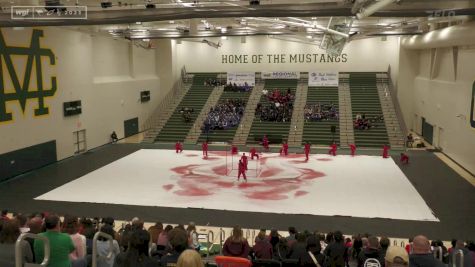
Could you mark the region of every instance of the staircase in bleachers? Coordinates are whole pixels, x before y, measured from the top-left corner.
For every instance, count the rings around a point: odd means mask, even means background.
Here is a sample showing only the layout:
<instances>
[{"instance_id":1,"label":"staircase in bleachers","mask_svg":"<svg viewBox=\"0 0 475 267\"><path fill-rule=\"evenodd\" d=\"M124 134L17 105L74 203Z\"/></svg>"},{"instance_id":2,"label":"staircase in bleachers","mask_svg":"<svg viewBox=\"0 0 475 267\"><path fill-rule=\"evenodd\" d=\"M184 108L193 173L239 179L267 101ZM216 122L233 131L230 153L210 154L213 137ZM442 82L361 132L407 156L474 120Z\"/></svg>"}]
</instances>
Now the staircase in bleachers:
<instances>
[{"instance_id":1,"label":"staircase in bleachers","mask_svg":"<svg viewBox=\"0 0 475 267\"><path fill-rule=\"evenodd\" d=\"M200 143L208 139L208 142L229 142L231 143L233 139L237 129L239 126L238 124L237 126L223 130L212 130L207 134L202 132L198 140ZM224 91L218 101L218 104L222 103L229 99L230 100L235 100L240 99L247 103L250 95L250 91L248 92L244 92Z\"/></svg>"},{"instance_id":2,"label":"staircase in bleachers","mask_svg":"<svg viewBox=\"0 0 475 267\"><path fill-rule=\"evenodd\" d=\"M155 139L155 142L171 142L182 141L184 140L197 117L214 88L215 87L203 85L207 79L216 79L217 75L216 73L195 73L193 76L193 80L192 85L170 118ZM179 111L183 108L192 108L191 118L190 122L185 122L182 113Z\"/></svg>"},{"instance_id":3,"label":"staircase in bleachers","mask_svg":"<svg viewBox=\"0 0 475 267\"><path fill-rule=\"evenodd\" d=\"M295 98L293 106L294 106L293 110L290 130L289 134L288 141L289 146L294 147L300 147L302 143L303 132L304 124L304 109L307 101L308 81L308 73L301 73L301 76L298 82Z\"/></svg>"},{"instance_id":4,"label":"staircase in bleachers","mask_svg":"<svg viewBox=\"0 0 475 267\"><path fill-rule=\"evenodd\" d=\"M339 128L339 120L332 120L312 121L306 120L304 125L304 129L302 141L304 142L309 142L313 145L319 145L328 146L334 141L338 144L340 139ZM318 103L321 105L329 105L333 104L338 113L339 111L339 104L338 87L309 87L307 94L307 105L313 105ZM331 127L333 124L336 128L336 132L334 133L331 132Z\"/></svg>"},{"instance_id":5,"label":"staircase in bleachers","mask_svg":"<svg viewBox=\"0 0 475 267\"><path fill-rule=\"evenodd\" d=\"M259 116L255 115L250 132L247 139L247 143L259 143L263 136L266 135L269 137L269 141L270 145L278 143L280 144L283 140L287 140L289 132L290 126L290 120L286 122L261 121ZM279 89L284 94L289 88L294 96L296 92L297 84L298 80L287 80L269 79L265 81L265 88L270 95L274 89ZM269 98L262 96L259 103L263 105L274 104L267 100Z\"/></svg>"},{"instance_id":6,"label":"staircase in bleachers","mask_svg":"<svg viewBox=\"0 0 475 267\"><path fill-rule=\"evenodd\" d=\"M357 114L365 115L366 119L370 119L382 116L383 114L378 93L376 79L376 73L350 73L350 87L352 111L354 121L356 118ZM380 147L385 144L389 144L388 135L386 130L385 121L377 121L371 123L372 127L367 130L361 130L355 129L354 134L356 146L363 147Z\"/></svg>"}]
</instances>

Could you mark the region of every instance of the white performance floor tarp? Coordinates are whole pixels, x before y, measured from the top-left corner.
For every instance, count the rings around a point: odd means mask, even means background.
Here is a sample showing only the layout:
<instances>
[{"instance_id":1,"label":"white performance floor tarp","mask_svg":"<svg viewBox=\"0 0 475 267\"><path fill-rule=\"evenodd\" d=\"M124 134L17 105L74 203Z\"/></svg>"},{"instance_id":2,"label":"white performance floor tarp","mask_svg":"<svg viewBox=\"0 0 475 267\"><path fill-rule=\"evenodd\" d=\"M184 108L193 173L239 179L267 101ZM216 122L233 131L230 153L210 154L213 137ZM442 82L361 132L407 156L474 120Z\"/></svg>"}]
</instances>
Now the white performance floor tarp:
<instances>
[{"instance_id":1,"label":"white performance floor tarp","mask_svg":"<svg viewBox=\"0 0 475 267\"><path fill-rule=\"evenodd\" d=\"M335 157L317 154L311 156L309 161L305 162L303 155L292 154L287 157L282 157L277 154L262 154L260 160L259 171L249 170L248 182L237 181L235 170L228 177L225 170L230 168L230 158L226 159L223 152L210 152L208 159L203 159L200 151L188 151L178 154L170 150L157 150L145 149L140 150L36 198L38 200L48 200L74 202L84 202L166 207L195 208L292 214L332 215L372 218L384 218L426 221L438 221L423 199L391 158L386 159L374 156L354 156L340 155ZM249 161L249 168L255 168L255 162Z\"/></svg>"}]
</instances>

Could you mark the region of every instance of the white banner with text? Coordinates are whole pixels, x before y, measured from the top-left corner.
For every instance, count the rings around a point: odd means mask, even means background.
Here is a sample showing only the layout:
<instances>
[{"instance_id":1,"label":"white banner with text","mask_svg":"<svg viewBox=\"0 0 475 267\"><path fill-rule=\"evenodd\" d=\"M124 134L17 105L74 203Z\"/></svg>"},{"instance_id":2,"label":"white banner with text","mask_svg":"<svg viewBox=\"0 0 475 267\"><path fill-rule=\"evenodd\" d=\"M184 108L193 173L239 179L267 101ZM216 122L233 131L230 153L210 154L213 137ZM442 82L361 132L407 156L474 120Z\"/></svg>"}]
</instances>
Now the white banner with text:
<instances>
[{"instance_id":1,"label":"white banner with text","mask_svg":"<svg viewBox=\"0 0 475 267\"><path fill-rule=\"evenodd\" d=\"M248 86L255 86L255 73L253 72L228 72L227 75L227 84L231 83L240 86L244 86L246 82Z\"/></svg>"},{"instance_id":2,"label":"white banner with text","mask_svg":"<svg viewBox=\"0 0 475 267\"><path fill-rule=\"evenodd\" d=\"M300 72L290 71L275 71L273 72L262 72L261 74L261 78L264 79L299 79L300 77Z\"/></svg>"},{"instance_id":3,"label":"white banner with text","mask_svg":"<svg viewBox=\"0 0 475 267\"><path fill-rule=\"evenodd\" d=\"M309 72L308 83L309 86L313 86L332 87L338 87L339 85L339 72L332 71L329 71L325 72Z\"/></svg>"}]
</instances>

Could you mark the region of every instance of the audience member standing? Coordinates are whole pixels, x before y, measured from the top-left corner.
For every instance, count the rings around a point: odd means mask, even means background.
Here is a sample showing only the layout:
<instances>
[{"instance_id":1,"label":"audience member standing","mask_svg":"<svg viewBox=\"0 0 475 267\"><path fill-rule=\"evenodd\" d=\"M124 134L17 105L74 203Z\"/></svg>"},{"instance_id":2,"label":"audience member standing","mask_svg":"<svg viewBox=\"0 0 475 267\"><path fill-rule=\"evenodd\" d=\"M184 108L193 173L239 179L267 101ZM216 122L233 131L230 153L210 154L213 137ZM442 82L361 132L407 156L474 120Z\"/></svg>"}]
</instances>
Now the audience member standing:
<instances>
[{"instance_id":1,"label":"audience member standing","mask_svg":"<svg viewBox=\"0 0 475 267\"><path fill-rule=\"evenodd\" d=\"M120 248L118 242L115 240L113 240L111 248L109 241L105 238L99 236L97 244L97 251L98 255L97 264L98 267L113 267L115 259L120 252ZM113 239L115 234L115 233L111 225L105 224L100 229L100 231L111 236ZM111 250L113 255L108 260L107 256Z\"/></svg>"},{"instance_id":2,"label":"audience member standing","mask_svg":"<svg viewBox=\"0 0 475 267\"><path fill-rule=\"evenodd\" d=\"M363 267L369 265L366 263L371 263L375 266L383 266L384 264L384 257L382 257L379 247L379 241L377 237L373 236L372 236L368 238L369 246L362 250L358 256L358 267Z\"/></svg>"},{"instance_id":3,"label":"audience member standing","mask_svg":"<svg viewBox=\"0 0 475 267\"><path fill-rule=\"evenodd\" d=\"M272 245L266 237L265 235L265 231L260 231L256 239L255 245L254 245L252 250L254 254L257 259L272 259L273 257L273 249Z\"/></svg>"},{"instance_id":4,"label":"audience member standing","mask_svg":"<svg viewBox=\"0 0 475 267\"><path fill-rule=\"evenodd\" d=\"M119 254L115 259L113 267L132 267L130 266L139 267L154 267L158 266L158 262L150 257L148 256L149 250L150 235L147 231L143 230L136 230L131 233L128 250Z\"/></svg>"},{"instance_id":5,"label":"audience member standing","mask_svg":"<svg viewBox=\"0 0 475 267\"><path fill-rule=\"evenodd\" d=\"M459 260L456 260L455 265L455 266L472 267L473 267L472 261L472 257L471 253L465 246L463 241L458 239L454 248L451 252L449 256L449 266L452 266L455 255L457 252L462 251L464 257L463 258L463 265L460 264Z\"/></svg>"},{"instance_id":6,"label":"audience member standing","mask_svg":"<svg viewBox=\"0 0 475 267\"><path fill-rule=\"evenodd\" d=\"M344 267L344 260L346 256L347 252L346 248L344 244L343 234L339 231L334 232L334 241L327 246L324 253L325 255L328 259L327 259L329 266L336 267Z\"/></svg>"},{"instance_id":7,"label":"audience member standing","mask_svg":"<svg viewBox=\"0 0 475 267\"><path fill-rule=\"evenodd\" d=\"M189 246L188 240L188 236L186 230L177 227L170 231L168 235L169 237L169 241L172 248L171 252L166 255L161 257L160 262L161 262L161 266L167 266L170 264L176 264L181 253L186 250Z\"/></svg>"},{"instance_id":8,"label":"audience member standing","mask_svg":"<svg viewBox=\"0 0 475 267\"><path fill-rule=\"evenodd\" d=\"M433 254L431 253L431 249L429 241L425 236L421 235L414 237L412 244L412 251L409 257L409 266L414 267L444 267L444 264L438 260L434 258Z\"/></svg>"},{"instance_id":9,"label":"audience member standing","mask_svg":"<svg viewBox=\"0 0 475 267\"><path fill-rule=\"evenodd\" d=\"M409 257L407 253L404 248L396 246L392 246L388 248L388 249L385 256L385 264L381 266L390 267L407 267L409 263Z\"/></svg>"},{"instance_id":10,"label":"audience member standing","mask_svg":"<svg viewBox=\"0 0 475 267\"><path fill-rule=\"evenodd\" d=\"M168 250L170 247L169 239L168 237L168 233L174 228L170 225L167 225L164 230L160 233L157 242L157 250Z\"/></svg>"},{"instance_id":11,"label":"audience member standing","mask_svg":"<svg viewBox=\"0 0 475 267\"><path fill-rule=\"evenodd\" d=\"M5 220L0 223L4 225L1 227L0 236L0 267L15 267L15 244L17 239L20 235L20 226L17 220ZM27 241L23 240L20 245L21 247L23 258L22 257L23 263L33 263L33 255L29 244Z\"/></svg>"},{"instance_id":12,"label":"audience member standing","mask_svg":"<svg viewBox=\"0 0 475 267\"><path fill-rule=\"evenodd\" d=\"M86 254L86 237L78 233L79 224L77 217L69 216L65 216L63 224L62 232L69 234L73 242L75 249L70 255L70 259L72 263L72 266L87 266L85 258Z\"/></svg>"},{"instance_id":13,"label":"audience member standing","mask_svg":"<svg viewBox=\"0 0 475 267\"><path fill-rule=\"evenodd\" d=\"M250 250L250 248L248 242L243 236L243 232L241 228L242 227L236 226L233 228L232 234L233 235L228 238L227 238L223 246L223 255L228 256L237 257L248 258Z\"/></svg>"},{"instance_id":14,"label":"audience member standing","mask_svg":"<svg viewBox=\"0 0 475 267\"><path fill-rule=\"evenodd\" d=\"M60 220L59 216L52 214L49 215L44 218L44 225L46 229L46 232L38 234L47 238L49 241L51 250L50 255L50 259L48 267L70 267L71 263L69 255L76 249L71 238L68 234L60 233ZM37 263L42 263L44 256L44 246L43 241L39 240L35 240L34 245L34 249Z\"/></svg>"}]
</instances>

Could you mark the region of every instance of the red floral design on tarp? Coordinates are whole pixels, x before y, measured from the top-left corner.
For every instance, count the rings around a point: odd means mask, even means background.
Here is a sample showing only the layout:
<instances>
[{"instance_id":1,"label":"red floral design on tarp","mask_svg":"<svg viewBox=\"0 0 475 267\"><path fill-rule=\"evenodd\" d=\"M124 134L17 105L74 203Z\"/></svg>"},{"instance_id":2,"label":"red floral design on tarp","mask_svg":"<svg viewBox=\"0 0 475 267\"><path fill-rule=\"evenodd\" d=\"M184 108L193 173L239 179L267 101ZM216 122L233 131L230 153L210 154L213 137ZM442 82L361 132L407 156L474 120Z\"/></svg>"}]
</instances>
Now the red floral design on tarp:
<instances>
[{"instance_id":1,"label":"red floral design on tarp","mask_svg":"<svg viewBox=\"0 0 475 267\"><path fill-rule=\"evenodd\" d=\"M165 190L181 196L196 197L210 196L218 193L223 190L233 188L240 191L244 197L250 199L270 201L300 197L309 193L304 190L305 186L317 179L325 176L325 174L310 168L303 168L300 161L295 159L304 157L304 155L298 154L291 154L285 158L278 155L263 155L260 160L260 164L261 169L257 178L253 177L249 182L237 181L236 175L229 176L229 167L221 162L210 161L206 161L202 164L191 164L172 168L171 171L175 173L176 182L176 186L170 185L163 186ZM222 152L213 152L213 158L219 159L224 156Z\"/></svg>"}]
</instances>

